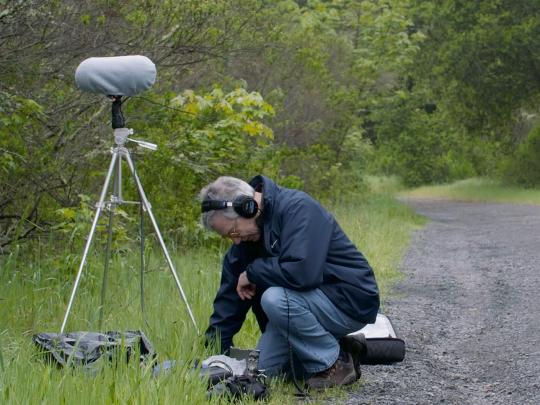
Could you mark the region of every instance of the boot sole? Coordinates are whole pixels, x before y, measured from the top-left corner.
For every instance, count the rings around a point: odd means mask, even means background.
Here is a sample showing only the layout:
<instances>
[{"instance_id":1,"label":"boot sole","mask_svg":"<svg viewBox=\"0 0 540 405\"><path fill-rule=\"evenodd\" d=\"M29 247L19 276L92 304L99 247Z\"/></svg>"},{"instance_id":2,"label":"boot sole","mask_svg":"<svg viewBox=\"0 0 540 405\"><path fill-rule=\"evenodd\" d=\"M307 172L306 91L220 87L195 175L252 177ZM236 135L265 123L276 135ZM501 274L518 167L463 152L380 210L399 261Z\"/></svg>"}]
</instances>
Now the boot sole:
<instances>
[{"instance_id":1,"label":"boot sole","mask_svg":"<svg viewBox=\"0 0 540 405\"><path fill-rule=\"evenodd\" d=\"M349 385L357 381L357 379L358 379L356 375L352 375L339 384L325 384L318 386L320 385L313 385L307 384L308 388L313 390L320 391L331 388L340 386L344 386Z\"/></svg>"}]
</instances>

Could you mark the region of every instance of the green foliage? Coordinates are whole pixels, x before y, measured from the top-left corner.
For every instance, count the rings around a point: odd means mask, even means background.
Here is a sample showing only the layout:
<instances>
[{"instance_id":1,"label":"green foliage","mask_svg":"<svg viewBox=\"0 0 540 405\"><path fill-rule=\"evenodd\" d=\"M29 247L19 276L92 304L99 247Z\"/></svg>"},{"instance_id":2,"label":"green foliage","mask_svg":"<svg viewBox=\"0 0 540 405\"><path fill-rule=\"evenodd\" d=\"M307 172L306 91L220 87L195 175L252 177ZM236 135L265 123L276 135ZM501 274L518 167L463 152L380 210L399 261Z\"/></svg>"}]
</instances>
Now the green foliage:
<instances>
[{"instance_id":1,"label":"green foliage","mask_svg":"<svg viewBox=\"0 0 540 405\"><path fill-rule=\"evenodd\" d=\"M152 2L147 1L119 2L13 2L0 15L0 72L2 79L0 86L0 168L2 172L0 194L0 247L7 249L21 237L53 229L58 225L73 225L60 216L58 210L78 206L80 194L97 195L101 186L112 138L107 136L110 104L104 97L98 103L96 97L82 94L74 87L73 74L78 63L87 56L109 56L113 48L115 54L146 54L158 63L159 79L154 97L157 102L169 103L180 92L166 93L172 88L197 88L195 81L181 83L178 78L187 75L196 64L201 69L207 61L228 55L242 30L254 28L250 22L256 10L254 0L241 0L232 6L220 1ZM200 104L195 120L173 118L168 126L162 124L172 116L158 113L146 122L155 123L156 142L167 139L162 151L172 146L177 154L158 153L153 186L159 190L160 175L166 181L175 176L181 180L169 184L158 194L168 201L166 208L177 206L165 218L178 214L177 218L167 222L176 225L185 220L187 229L196 228L193 198L203 181L233 166L237 168L233 174L252 174L271 165L262 151L271 144L271 131L260 118L272 113L271 107L251 92L242 94L240 90L236 94L196 97L186 109ZM128 123L132 113L140 118L149 116L156 110L141 102L132 110L126 105ZM170 159L182 160L183 140L191 160L177 165L186 168L174 174ZM189 131L195 132L177 143L168 138ZM174 206L173 201L180 192L183 197ZM254 149L247 160L248 147ZM142 124L135 130L150 128ZM26 30L27 26L38 27L34 30ZM203 145L197 156L195 149ZM268 175L276 173L268 167ZM221 166L218 159L226 159ZM147 174L143 164L142 173Z\"/></svg>"},{"instance_id":2,"label":"green foliage","mask_svg":"<svg viewBox=\"0 0 540 405\"><path fill-rule=\"evenodd\" d=\"M492 132L500 137L504 135L519 108L535 107L540 93L540 82L536 73L539 61L540 3L523 0L513 1L486 1L472 2L448 0L443 2L415 1L415 27L427 34L417 64L417 78L431 87L449 112L453 125L466 127L472 134Z\"/></svg>"},{"instance_id":3,"label":"green foliage","mask_svg":"<svg viewBox=\"0 0 540 405\"><path fill-rule=\"evenodd\" d=\"M453 2L411 1L402 5L403 22L401 26L405 49L400 59L393 52L382 52L388 56L386 74L380 76L381 68L373 68L371 77L379 77L378 93L373 104L366 106L365 115L369 131L367 135L373 141L376 151L372 167L386 173L400 175L410 185L448 181L477 174L494 175L500 156L511 152L516 140L515 121L527 110L534 109L540 94L540 85L535 74L538 59L534 51L538 42L538 5L527 2ZM369 70L376 58L366 58L363 77L370 77ZM428 106L435 109L431 116L421 114ZM396 23L400 18L393 17Z\"/></svg>"},{"instance_id":4,"label":"green foliage","mask_svg":"<svg viewBox=\"0 0 540 405\"><path fill-rule=\"evenodd\" d=\"M163 228L175 234L180 243L197 244L203 237L196 222L197 210L195 196L202 185L223 173L246 178L261 172L287 185L300 187L327 201L363 187L361 178L366 170L402 176L407 184L434 183L473 175L494 173L501 155L511 155L525 132L516 130L516 120L526 121L536 107L540 91L538 76L538 2L481 1L475 2L398 0L219 1L113 1L75 2L65 0L50 2L8 2L0 15L0 183L0 246L6 250L20 238L61 228L66 238L83 220L62 217L62 210L79 206L79 194L98 195L111 144L108 100L80 93L73 84L73 71L84 57L143 53L157 63L158 80L152 91L143 97L132 97L125 105L125 114L137 137L159 144L157 153L136 152L135 156L143 182ZM125 211L130 218L138 215L128 207ZM127 196L136 197L130 183Z\"/></svg>"},{"instance_id":5,"label":"green foliage","mask_svg":"<svg viewBox=\"0 0 540 405\"><path fill-rule=\"evenodd\" d=\"M513 155L503 160L500 168L501 176L505 182L518 185L529 188L540 186L540 125L529 132L527 137L518 147Z\"/></svg>"},{"instance_id":6,"label":"green foliage","mask_svg":"<svg viewBox=\"0 0 540 405\"><path fill-rule=\"evenodd\" d=\"M59 208L56 212L58 218L52 230L58 234L66 237L67 246L73 252L80 252L82 248L96 212L94 197L86 195L79 195L80 202L78 207L67 207ZM130 242L134 242L136 233L131 233L135 220L138 219L135 215L130 216L126 211L119 207L115 207L113 213L113 228L111 248L113 252L121 252L128 248ZM102 216L96 227L95 233L97 241L101 241L102 246L106 243L108 234L108 220L110 209L108 206L102 212Z\"/></svg>"},{"instance_id":7,"label":"green foliage","mask_svg":"<svg viewBox=\"0 0 540 405\"><path fill-rule=\"evenodd\" d=\"M38 139L28 139L33 134L42 129L44 117L43 107L34 100L12 95L5 92L0 92L0 206L2 210L0 217L0 249L11 239L19 239L38 226L36 222L37 212L41 197L39 191L40 183L36 184L40 178L45 177L53 168L55 164L49 157L53 144L42 137L37 144Z\"/></svg>"},{"instance_id":8,"label":"green foliage","mask_svg":"<svg viewBox=\"0 0 540 405\"><path fill-rule=\"evenodd\" d=\"M194 243L202 231L197 224L200 208L195 199L200 188L220 175L235 175L242 178L247 178L254 173L263 172L269 175L276 174L279 161L271 158L273 132L262 120L273 114L273 109L258 93L239 88L227 93L216 87L212 92L199 94L189 89L177 95L170 93L164 95L148 94L155 107L130 122L138 135L158 144L158 151L150 153L141 152L137 159L137 167L146 192L150 199L162 227L180 236L179 242ZM148 104L144 99L135 99L126 111L126 116L136 116L136 112Z\"/></svg>"},{"instance_id":9,"label":"green foliage","mask_svg":"<svg viewBox=\"0 0 540 405\"><path fill-rule=\"evenodd\" d=\"M422 94L412 92L386 101L398 104L393 107L394 115L385 119L379 116L385 110L373 112L372 117L379 121L377 137L375 140L377 148L373 161L369 165L370 171L375 173L380 172L390 175L399 175L407 186L417 186L422 184L441 183L476 175L479 169L485 167L486 163L482 159L489 160L493 158L493 151L488 151L490 145L466 136L462 133L447 125L447 117L445 111L437 111L429 114L424 108L419 108Z\"/></svg>"},{"instance_id":10,"label":"green foliage","mask_svg":"<svg viewBox=\"0 0 540 405\"><path fill-rule=\"evenodd\" d=\"M362 156L356 154L361 147L357 149L351 149L347 152L355 155L355 160L348 160L341 157L326 144L311 144L308 148L282 148L280 155L282 162L282 170L289 173L297 173L297 176L288 176L279 183L290 186L303 189L325 202L336 202L352 193L364 190L364 186L361 174L361 168Z\"/></svg>"}]
</instances>

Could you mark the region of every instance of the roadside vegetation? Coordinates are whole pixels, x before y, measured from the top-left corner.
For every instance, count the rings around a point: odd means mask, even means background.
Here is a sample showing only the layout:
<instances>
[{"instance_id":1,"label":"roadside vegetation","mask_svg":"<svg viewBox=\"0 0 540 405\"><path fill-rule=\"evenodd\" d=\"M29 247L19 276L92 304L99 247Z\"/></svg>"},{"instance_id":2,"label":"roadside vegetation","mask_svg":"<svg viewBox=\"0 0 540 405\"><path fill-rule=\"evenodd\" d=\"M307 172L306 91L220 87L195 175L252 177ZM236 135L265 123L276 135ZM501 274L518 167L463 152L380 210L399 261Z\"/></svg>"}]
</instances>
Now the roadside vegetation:
<instances>
[{"instance_id":1,"label":"roadside vegetation","mask_svg":"<svg viewBox=\"0 0 540 405\"><path fill-rule=\"evenodd\" d=\"M141 313L139 287L139 264L136 244L131 249L119 250L111 265L104 320L104 330L144 330L158 352L158 361L177 360L177 366L169 373L153 378L150 365L140 370L136 360L128 365L120 362L115 366L103 363L101 371L92 373L79 369L71 371L46 364L31 342L32 335L38 332L58 331L74 279L75 263L63 264L73 256L81 257L75 249L44 241L34 241L30 250L17 251L0 258L0 343L0 402L14 404L51 403L120 403L206 403L205 386L192 369L192 359L203 359L213 353L202 344L201 338L197 336L159 249L148 248L148 261L145 276L145 324ZM408 245L412 231L422 225L423 220L390 195L377 193L330 207L348 235L368 258L375 270L383 300L389 296L392 283L399 278L398 266L402 253ZM173 249L173 259L201 331L205 329L220 278L220 260L229 243L217 239L210 247ZM66 330L96 330L103 265L103 252L98 244L85 271ZM254 317L250 316L235 341L236 346L247 348L255 346L259 333ZM276 382L272 386L272 404L287 403L293 400L293 385ZM339 389L318 396L339 395Z\"/></svg>"},{"instance_id":2,"label":"roadside vegetation","mask_svg":"<svg viewBox=\"0 0 540 405\"><path fill-rule=\"evenodd\" d=\"M521 204L529 204L540 205L540 190L506 185L500 181L483 178L473 178L442 185L424 186L399 192L397 195L403 197L427 199L438 199L477 202L491 202Z\"/></svg>"}]
</instances>

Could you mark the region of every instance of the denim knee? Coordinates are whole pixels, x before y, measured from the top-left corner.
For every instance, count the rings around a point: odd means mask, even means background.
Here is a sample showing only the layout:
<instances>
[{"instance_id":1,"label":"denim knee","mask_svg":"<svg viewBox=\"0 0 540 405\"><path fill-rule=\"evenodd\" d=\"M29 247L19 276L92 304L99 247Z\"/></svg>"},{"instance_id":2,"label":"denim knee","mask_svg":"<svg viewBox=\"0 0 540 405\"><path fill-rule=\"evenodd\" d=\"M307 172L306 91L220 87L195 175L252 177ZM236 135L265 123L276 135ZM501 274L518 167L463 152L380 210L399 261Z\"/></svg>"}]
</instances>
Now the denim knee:
<instances>
[{"instance_id":1,"label":"denim knee","mask_svg":"<svg viewBox=\"0 0 540 405\"><path fill-rule=\"evenodd\" d=\"M263 294L261 298L261 305L265 313L271 322L277 323L281 317L286 316L286 300L284 291L284 287L269 287Z\"/></svg>"}]
</instances>

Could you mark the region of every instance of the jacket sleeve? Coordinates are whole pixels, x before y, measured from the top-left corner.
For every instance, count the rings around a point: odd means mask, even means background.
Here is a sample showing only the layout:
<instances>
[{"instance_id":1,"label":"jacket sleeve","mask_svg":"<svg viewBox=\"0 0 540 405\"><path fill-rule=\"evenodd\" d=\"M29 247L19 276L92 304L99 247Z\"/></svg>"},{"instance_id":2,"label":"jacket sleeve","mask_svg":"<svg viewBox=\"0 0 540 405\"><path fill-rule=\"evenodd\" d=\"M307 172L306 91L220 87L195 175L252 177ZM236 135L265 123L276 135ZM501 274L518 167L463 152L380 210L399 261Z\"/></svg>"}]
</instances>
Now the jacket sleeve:
<instances>
[{"instance_id":1,"label":"jacket sleeve","mask_svg":"<svg viewBox=\"0 0 540 405\"><path fill-rule=\"evenodd\" d=\"M280 249L279 256L255 259L247 268L247 276L250 282L256 284L258 288L265 289L272 286L280 286L295 290L308 290L316 288L323 283L323 272L331 239L333 234L333 218L320 205L313 200L306 198L297 200L282 209L280 214L281 231L279 237Z\"/></svg>"},{"instance_id":2,"label":"jacket sleeve","mask_svg":"<svg viewBox=\"0 0 540 405\"><path fill-rule=\"evenodd\" d=\"M237 247L233 247L224 258L221 279L221 283L214 301L213 310L205 336L207 343L213 342L221 344L219 348L222 353L228 352L233 343L233 337L241 328L251 304L249 300L243 301L240 299L236 291L238 277L241 271L240 264L234 257L233 250Z\"/></svg>"}]
</instances>

